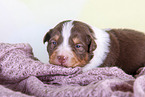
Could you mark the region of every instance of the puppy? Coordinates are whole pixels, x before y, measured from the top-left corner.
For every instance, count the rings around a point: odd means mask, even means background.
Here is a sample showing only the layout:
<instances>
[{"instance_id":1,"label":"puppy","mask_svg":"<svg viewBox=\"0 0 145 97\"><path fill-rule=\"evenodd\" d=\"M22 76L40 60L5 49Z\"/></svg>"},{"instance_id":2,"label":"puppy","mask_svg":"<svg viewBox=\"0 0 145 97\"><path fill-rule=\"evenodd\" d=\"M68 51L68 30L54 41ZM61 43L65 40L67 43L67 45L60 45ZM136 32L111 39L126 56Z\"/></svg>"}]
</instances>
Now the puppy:
<instances>
[{"instance_id":1,"label":"puppy","mask_svg":"<svg viewBox=\"0 0 145 97\"><path fill-rule=\"evenodd\" d=\"M107 67L116 66L120 68L126 72L126 73L134 75L139 68L145 66L145 34L133 30L125 29L111 29L107 31L96 28L89 25L85 23L78 21L74 21L68 20L60 23L53 28L48 31L44 37L43 43L48 42L47 49L49 56L49 62L52 64L59 65L67 67L75 67L79 66L83 68L83 72L97 67L102 67L109 66Z\"/></svg>"}]
</instances>

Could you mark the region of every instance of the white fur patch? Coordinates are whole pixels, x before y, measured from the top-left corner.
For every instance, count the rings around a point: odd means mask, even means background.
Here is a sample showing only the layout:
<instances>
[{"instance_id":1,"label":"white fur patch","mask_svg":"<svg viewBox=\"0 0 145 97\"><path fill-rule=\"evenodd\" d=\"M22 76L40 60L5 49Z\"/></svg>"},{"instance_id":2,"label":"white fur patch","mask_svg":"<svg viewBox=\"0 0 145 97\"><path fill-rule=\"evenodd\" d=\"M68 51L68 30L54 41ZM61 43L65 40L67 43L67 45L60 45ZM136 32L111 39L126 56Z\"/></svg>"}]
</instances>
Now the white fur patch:
<instances>
[{"instance_id":1,"label":"white fur patch","mask_svg":"<svg viewBox=\"0 0 145 97\"><path fill-rule=\"evenodd\" d=\"M58 47L58 55L67 55L72 52L71 49L70 45L69 44L69 38L71 34L71 30L73 26L72 22L73 24L73 21L69 21L71 22L67 22L63 24L62 33L63 40L62 44Z\"/></svg>"},{"instance_id":2,"label":"white fur patch","mask_svg":"<svg viewBox=\"0 0 145 97\"><path fill-rule=\"evenodd\" d=\"M103 30L93 27L91 27L95 34L96 40L95 41L97 45L97 47L94 51L94 57L91 59L89 64L87 64L84 68L83 66L83 71L86 71L97 67L101 65L107 56L107 55L109 51L110 41L110 37L108 33Z\"/></svg>"}]
</instances>

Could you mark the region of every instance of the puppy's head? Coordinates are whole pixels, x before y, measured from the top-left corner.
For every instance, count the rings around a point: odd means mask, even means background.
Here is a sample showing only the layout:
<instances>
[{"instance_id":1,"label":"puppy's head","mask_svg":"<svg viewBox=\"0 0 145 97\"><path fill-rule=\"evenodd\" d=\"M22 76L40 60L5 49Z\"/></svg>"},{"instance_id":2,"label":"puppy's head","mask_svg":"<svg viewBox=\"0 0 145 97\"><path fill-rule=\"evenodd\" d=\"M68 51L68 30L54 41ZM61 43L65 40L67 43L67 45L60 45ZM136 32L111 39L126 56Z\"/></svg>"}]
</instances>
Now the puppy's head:
<instances>
[{"instance_id":1,"label":"puppy's head","mask_svg":"<svg viewBox=\"0 0 145 97\"><path fill-rule=\"evenodd\" d=\"M92 29L86 24L78 21L73 21L67 20L69 21L64 21L55 26L54 28L47 32L44 38L43 43L48 42L47 49L49 56L49 61L51 64L60 65L67 67L85 66L91 59L93 56L93 52L96 48L97 46L94 40L95 40L94 33Z\"/></svg>"}]
</instances>

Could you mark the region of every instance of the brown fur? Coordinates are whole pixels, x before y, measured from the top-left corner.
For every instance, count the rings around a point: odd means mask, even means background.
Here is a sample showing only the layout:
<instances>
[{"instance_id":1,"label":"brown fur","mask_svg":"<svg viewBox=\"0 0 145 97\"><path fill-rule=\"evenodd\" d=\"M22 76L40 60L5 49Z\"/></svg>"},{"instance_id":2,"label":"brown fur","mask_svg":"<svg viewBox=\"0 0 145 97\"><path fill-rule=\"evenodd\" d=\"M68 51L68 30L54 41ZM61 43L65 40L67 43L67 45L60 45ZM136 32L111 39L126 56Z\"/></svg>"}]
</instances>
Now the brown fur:
<instances>
[{"instance_id":1,"label":"brown fur","mask_svg":"<svg viewBox=\"0 0 145 97\"><path fill-rule=\"evenodd\" d=\"M145 66L145 34L142 33L137 31L125 29L113 29L109 31L107 31L110 36L110 49L105 60L104 60L103 64L100 64L100 67L111 66L117 66L124 70L126 73L134 75L139 68L143 66ZM78 66L82 67L89 63L89 62L93 57L93 52L97 47L97 45L94 40L95 39L93 30L86 24L78 21L74 21L73 24L74 25L72 29L71 30L71 36L69 40L69 43L72 49L73 53L73 57L67 67L74 67ZM68 22L70 21L63 21L57 25L46 34L44 38L44 43L47 42L48 42L47 50L49 54L50 59L50 63L55 64L55 61L57 57L57 52L55 51L59 45L63 42L63 38L61 35L62 28L64 23ZM57 42L57 45L52 44L51 38ZM78 49L74 46L78 44L81 44L81 48Z\"/></svg>"},{"instance_id":2,"label":"brown fur","mask_svg":"<svg viewBox=\"0 0 145 97\"><path fill-rule=\"evenodd\" d=\"M87 63L92 59L93 55L93 51L96 49L97 45L94 40L95 39L93 30L86 24L78 21L75 21L73 22L74 26L72 29L72 34L70 38L74 39L75 38L80 39L76 42L78 42L79 40L80 44L83 44L84 52L85 53L80 54L79 52L75 51L77 53L75 53L80 60L81 56L84 60L87 54L88 60L86 60L86 64ZM72 44L71 42L70 44ZM74 43L73 45L75 45Z\"/></svg>"},{"instance_id":3,"label":"brown fur","mask_svg":"<svg viewBox=\"0 0 145 97\"><path fill-rule=\"evenodd\" d=\"M100 66L117 66L124 70L126 73L131 74L135 74L138 69L143 66L145 66L145 36L144 34L133 30L123 29L113 29L107 32L110 34L111 41L111 44L110 51L106 59L102 65Z\"/></svg>"},{"instance_id":4,"label":"brown fur","mask_svg":"<svg viewBox=\"0 0 145 97\"><path fill-rule=\"evenodd\" d=\"M92 52L95 50L96 46L95 41L94 43L94 38L93 33L94 33L90 28L89 26L84 23L76 21L74 21L73 24L74 25L72 29L71 30L71 36L69 40L69 43L71 47L73 52L73 56L75 57L71 58L71 62L67 65L65 66L70 67L72 67L81 66L81 67L85 65L90 61L93 56ZM46 34L44 37L43 43L48 42L47 50L49 54L49 59L50 57L49 62L52 64L60 65L56 63L55 63L57 59L57 52L56 50L58 47L63 41L63 36L62 38L61 33L63 26L64 22L65 23L70 21L64 21L62 22L57 25L52 29L48 32ZM74 46L78 44L79 44L82 46L78 49ZM54 45L51 40L52 40L58 43L56 44L58 45Z\"/></svg>"}]
</instances>

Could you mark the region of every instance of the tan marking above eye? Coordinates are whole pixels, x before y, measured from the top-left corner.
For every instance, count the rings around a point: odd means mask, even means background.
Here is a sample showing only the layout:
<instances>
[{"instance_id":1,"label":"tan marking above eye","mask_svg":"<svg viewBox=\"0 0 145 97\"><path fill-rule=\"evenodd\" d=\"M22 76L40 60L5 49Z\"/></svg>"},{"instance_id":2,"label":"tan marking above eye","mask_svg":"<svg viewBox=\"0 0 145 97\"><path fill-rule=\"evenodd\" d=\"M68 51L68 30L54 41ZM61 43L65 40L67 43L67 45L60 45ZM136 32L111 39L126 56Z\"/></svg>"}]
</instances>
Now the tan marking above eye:
<instances>
[{"instance_id":1,"label":"tan marking above eye","mask_svg":"<svg viewBox=\"0 0 145 97\"><path fill-rule=\"evenodd\" d=\"M55 35L53 38L57 41L58 40L60 36L59 35Z\"/></svg>"},{"instance_id":2,"label":"tan marking above eye","mask_svg":"<svg viewBox=\"0 0 145 97\"><path fill-rule=\"evenodd\" d=\"M79 38L75 37L77 38L73 38L73 42L76 44L80 43L80 42Z\"/></svg>"}]
</instances>

